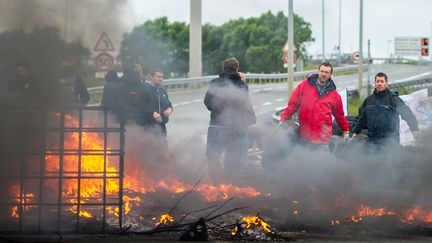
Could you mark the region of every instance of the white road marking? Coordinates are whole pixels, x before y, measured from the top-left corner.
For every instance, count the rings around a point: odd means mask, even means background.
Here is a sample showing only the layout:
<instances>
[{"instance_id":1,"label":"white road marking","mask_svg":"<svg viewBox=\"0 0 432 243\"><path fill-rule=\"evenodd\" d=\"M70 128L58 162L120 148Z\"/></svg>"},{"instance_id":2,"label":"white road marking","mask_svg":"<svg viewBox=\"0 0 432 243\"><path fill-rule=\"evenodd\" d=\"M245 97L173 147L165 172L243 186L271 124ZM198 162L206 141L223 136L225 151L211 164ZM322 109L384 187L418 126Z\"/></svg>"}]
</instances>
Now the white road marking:
<instances>
[{"instance_id":1,"label":"white road marking","mask_svg":"<svg viewBox=\"0 0 432 243\"><path fill-rule=\"evenodd\" d=\"M280 99L276 99L275 102L282 102L286 100L283 98L278 98Z\"/></svg>"},{"instance_id":2,"label":"white road marking","mask_svg":"<svg viewBox=\"0 0 432 243\"><path fill-rule=\"evenodd\" d=\"M274 103L272 102L266 102L261 104L263 105L261 106L266 106L271 105Z\"/></svg>"}]
</instances>

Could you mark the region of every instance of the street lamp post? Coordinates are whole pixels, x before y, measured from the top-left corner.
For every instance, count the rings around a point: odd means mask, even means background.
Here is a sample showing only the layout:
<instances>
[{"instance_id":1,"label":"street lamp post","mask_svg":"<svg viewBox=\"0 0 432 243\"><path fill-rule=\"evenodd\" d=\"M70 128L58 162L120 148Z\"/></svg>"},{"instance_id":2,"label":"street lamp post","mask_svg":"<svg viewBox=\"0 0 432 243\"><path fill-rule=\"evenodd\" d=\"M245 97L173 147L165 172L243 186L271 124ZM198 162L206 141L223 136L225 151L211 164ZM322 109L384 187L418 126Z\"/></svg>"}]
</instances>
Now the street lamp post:
<instances>
[{"instance_id":1,"label":"street lamp post","mask_svg":"<svg viewBox=\"0 0 432 243\"><path fill-rule=\"evenodd\" d=\"M288 0L288 46L287 69L288 75L288 100L291 95L293 90L294 70L293 68L294 64L294 59L293 61L294 53L294 25L293 0Z\"/></svg>"},{"instance_id":2,"label":"street lamp post","mask_svg":"<svg viewBox=\"0 0 432 243\"><path fill-rule=\"evenodd\" d=\"M197 77L202 76L202 5L202 0L190 0L190 20L189 43L189 77Z\"/></svg>"},{"instance_id":3,"label":"street lamp post","mask_svg":"<svg viewBox=\"0 0 432 243\"><path fill-rule=\"evenodd\" d=\"M324 16L325 12L324 5L324 0L322 0L322 60L324 63L325 59L325 20Z\"/></svg>"},{"instance_id":4,"label":"street lamp post","mask_svg":"<svg viewBox=\"0 0 432 243\"><path fill-rule=\"evenodd\" d=\"M341 0L339 0L339 30L338 47L338 61L340 64L341 60Z\"/></svg>"},{"instance_id":5,"label":"street lamp post","mask_svg":"<svg viewBox=\"0 0 432 243\"><path fill-rule=\"evenodd\" d=\"M364 98L366 95L365 96L365 92L363 89L363 82L362 78L363 74L363 0L360 0L360 17L359 36L359 60L358 75L358 79L357 90L359 93L360 97Z\"/></svg>"}]
</instances>

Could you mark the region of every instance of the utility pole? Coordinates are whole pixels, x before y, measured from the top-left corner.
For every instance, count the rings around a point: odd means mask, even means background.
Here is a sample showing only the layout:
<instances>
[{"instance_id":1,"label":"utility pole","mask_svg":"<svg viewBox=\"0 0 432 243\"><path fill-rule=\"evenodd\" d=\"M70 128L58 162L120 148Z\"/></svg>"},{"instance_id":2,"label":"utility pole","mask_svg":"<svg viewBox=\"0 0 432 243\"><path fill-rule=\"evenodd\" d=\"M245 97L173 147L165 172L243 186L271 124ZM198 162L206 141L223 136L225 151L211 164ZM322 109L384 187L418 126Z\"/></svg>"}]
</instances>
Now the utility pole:
<instances>
[{"instance_id":1,"label":"utility pole","mask_svg":"<svg viewBox=\"0 0 432 243\"><path fill-rule=\"evenodd\" d=\"M322 62L326 61L325 60L325 31L324 33L325 29L325 20L324 15L325 11L324 6L324 0L322 0Z\"/></svg>"},{"instance_id":2,"label":"utility pole","mask_svg":"<svg viewBox=\"0 0 432 243\"><path fill-rule=\"evenodd\" d=\"M363 29L363 0L360 0L360 17L359 36L359 60L358 75L358 79L357 90L361 98L364 98L365 96L363 89L362 77L363 75Z\"/></svg>"},{"instance_id":3,"label":"utility pole","mask_svg":"<svg viewBox=\"0 0 432 243\"><path fill-rule=\"evenodd\" d=\"M64 28L65 34L65 41L67 44L68 40L68 0L65 0L65 24Z\"/></svg>"},{"instance_id":4,"label":"utility pole","mask_svg":"<svg viewBox=\"0 0 432 243\"><path fill-rule=\"evenodd\" d=\"M370 39L368 39L368 62L367 66L368 68L367 73L368 77L367 75L368 80L367 85L368 85L367 88L368 95L371 94L371 90L370 75L370 65L372 58L371 60L370 47Z\"/></svg>"},{"instance_id":5,"label":"utility pole","mask_svg":"<svg viewBox=\"0 0 432 243\"><path fill-rule=\"evenodd\" d=\"M189 41L189 77L198 77L202 76L202 5L202 0L190 0L190 18Z\"/></svg>"},{"instance_id":6,"label":"utility pole","mask_svg":"<svg viewBox=\"0 0 432 243\"><path fill-rule=\"evenodd\" d=\"M294 55L294 25L293 0L288 0L288 54L287 59L288 87L288 99L289 99L291 95L293 90L294 72L293 65L294 67L294 59L293 61Z\"/></svg>"},{"instance_id":7,"label":"utility pole","mask_svg":"<svg viewBox=\"0 0 432 243\"><path fill-rule=\"evenodd\" d=\"M339 30L338 47L338 61L340 64L341 60L341 0L339 0Z\"/></svg>"}]
</instances>

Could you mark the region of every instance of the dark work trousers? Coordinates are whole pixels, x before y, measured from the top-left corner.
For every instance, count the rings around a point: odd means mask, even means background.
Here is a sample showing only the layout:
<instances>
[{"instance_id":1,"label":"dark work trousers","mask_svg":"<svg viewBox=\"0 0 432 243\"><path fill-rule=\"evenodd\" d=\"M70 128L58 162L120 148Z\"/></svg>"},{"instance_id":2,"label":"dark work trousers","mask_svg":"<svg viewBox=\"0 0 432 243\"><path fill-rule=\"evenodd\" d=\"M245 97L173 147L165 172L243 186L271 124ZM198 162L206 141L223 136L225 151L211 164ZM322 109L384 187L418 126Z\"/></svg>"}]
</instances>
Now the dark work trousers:
<instances>
[{"instance_id":1,"label":"dark work trousers","mask_svg":"<svg viewBox=\"0 0 432 243\"><path fill-rule=\"evenodd\" d=\"M246 129L214 126L211 125L208 129L207 140L207 159L209 168L209 172L212 177L227 176L232 179L239 171L247 159L247 153L249 144L248 139L248 134ZM221 157L225 151L225 155L223 163L221 163Z\"/></svg>"}]
</instances>

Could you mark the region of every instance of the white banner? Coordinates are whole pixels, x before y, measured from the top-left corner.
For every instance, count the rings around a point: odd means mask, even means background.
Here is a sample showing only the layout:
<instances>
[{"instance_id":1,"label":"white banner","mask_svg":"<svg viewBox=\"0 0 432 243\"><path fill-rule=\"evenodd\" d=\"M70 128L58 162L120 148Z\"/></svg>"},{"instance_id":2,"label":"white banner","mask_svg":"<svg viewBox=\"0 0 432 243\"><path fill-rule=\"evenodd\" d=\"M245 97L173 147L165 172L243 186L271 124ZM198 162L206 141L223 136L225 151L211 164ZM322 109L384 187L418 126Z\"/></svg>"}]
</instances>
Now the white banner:
<instances>
[{"instance_id":1,"label":"white banner","mask_svg":"<svg viewBox=\"0 0 432 243\"><path fill-rule=\"evenodd\" d=\"M338 90L338 92L341 97L343 106L344 114L346 116L348 116L348 93L347 89L341 89L343 90Z\"/></svg>"},{"instance_id":2,"label":"white banner","mask_svg":"<svg viewBox=\"0 0 432 243\"><path fill-rule=\"evenodd\" d=\"M416 92L412 93L408 95L400 96L400 97L410 108L418 120L420 132L421 134L421 131L432 127L432 99L428 97L428 89L423 89ZM400 143L403 145L414 145L414 139L407 123L400 118Z\"/></svg>"}]
</instances>

